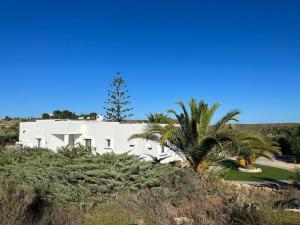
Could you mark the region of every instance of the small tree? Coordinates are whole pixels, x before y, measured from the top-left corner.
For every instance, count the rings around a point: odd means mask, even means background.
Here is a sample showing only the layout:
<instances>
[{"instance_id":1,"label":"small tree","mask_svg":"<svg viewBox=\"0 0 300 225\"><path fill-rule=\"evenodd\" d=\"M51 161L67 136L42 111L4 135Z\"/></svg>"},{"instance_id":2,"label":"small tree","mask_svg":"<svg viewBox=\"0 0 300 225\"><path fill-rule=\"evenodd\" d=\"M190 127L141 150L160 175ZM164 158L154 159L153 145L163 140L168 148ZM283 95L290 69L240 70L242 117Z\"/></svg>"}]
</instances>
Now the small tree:
<instances>
[{"instance_id":1,"label":"small tree","mask_svg":"<svg viewBox=\"0 0 300 225\"><path fill-rule=\"evenodd\" d=\"M238 156L238 161L241 167L250 168L254 167L253 165L258 157L263 157L272 160L274 159L274 154L278 154L281 155L281 151L279 150L280 148L276 146L272 143L268 141L259 133L252 132L246 131L240 131L235 133L235 139L236 145L232 150L229 146L228 150L231 151L233 150L233 153Z\"/></svg>"},{"instance_id":2,"label":"small tree","mask_svg":"<svg viewBox=\"0 0 300 225\"><path fill-rule=\"evenodd\" d=\"M92 120L96 120L97 118L97 113L93 112L89 114L90 119Z\"/></svg>"},{"instance_id":3,"label":"small tree","mask_svg":"<svg viewBox=\"0 0 300 225\"><path fill-rule=\"evenodd\" d=\"M11 121L13 119L11 117L7 116L3 119L6 121Z\"/></svg>"},{"instance_id":4,"label":"small tree","mask_svg":"<svg viewBox=\"0 0 300 225\"><path fill-rule=\"evenodd\" d=\"M134 115L130 112L134 109L130 107L129 106L131 102L130 99L131 98L128 94L128 88L120 74L121 73L117 73L117 75L115 76L111 85L111 90L108 90L108 99L105 101L106 107L104 107L105 113L105 118L110 121L114 121L119 122L123 121Z\"/></svg>"},{"instance_id":5,"label":"small tree","mask_svg":"<svg viewBox=\"0 0 300 225\"><path fill-rule=\"evenodd\" d=\"M78 117L75 113L68 110L61 111L59 110L55 110L53 113L53 118L56 119L78 119Z\"/></svg>"},{"instance_id":6,"label":"small tree","mask_svg":"<svg viewBox=\"0 0 300 225\"><path fill-rule=\"evenodd\" d=\"M53 113L53 118L56 119L62 119L60 118L61 116L61 111L59 110L55 110Z\"/></svg>"},{"instance_id":7,"label":"small tree","mask_svg":"<svg viewBox=\"0 0 300 225\"><path fill-rule=\"evenodd\" d=\"M43 113L42 115L42 119L50 119L50 115L47 113Z\"/></svg>"}]
</instances>

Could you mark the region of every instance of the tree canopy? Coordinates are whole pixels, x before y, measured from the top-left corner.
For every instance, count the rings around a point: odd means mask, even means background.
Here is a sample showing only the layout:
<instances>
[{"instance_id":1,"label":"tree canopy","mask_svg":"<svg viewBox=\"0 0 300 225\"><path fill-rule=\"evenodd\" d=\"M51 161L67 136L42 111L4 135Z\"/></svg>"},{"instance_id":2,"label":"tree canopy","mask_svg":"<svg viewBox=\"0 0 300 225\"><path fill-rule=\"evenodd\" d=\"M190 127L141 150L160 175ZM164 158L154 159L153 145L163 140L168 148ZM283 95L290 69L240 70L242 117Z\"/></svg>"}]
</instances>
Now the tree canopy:
<instances>
[{"instance_id":1,"label":"tree canopy","mask_svg":"<svg viewBox=\"0 0 300 225\"><path fill-rule=\"evenodd\" d=\"M105 118L110 121L120 122L125 120L133 116L132 112L133 108L129 106L131 103L130 98L132 97L128 95L128 89L126 84L124 80L121 76L120 73L116 73L118 74L114 77L112 84L110 85L111 89L109 90L108 91L108 98L105 102L106 106L104 107L105 113Z\"/></svg>"}]
</instances>

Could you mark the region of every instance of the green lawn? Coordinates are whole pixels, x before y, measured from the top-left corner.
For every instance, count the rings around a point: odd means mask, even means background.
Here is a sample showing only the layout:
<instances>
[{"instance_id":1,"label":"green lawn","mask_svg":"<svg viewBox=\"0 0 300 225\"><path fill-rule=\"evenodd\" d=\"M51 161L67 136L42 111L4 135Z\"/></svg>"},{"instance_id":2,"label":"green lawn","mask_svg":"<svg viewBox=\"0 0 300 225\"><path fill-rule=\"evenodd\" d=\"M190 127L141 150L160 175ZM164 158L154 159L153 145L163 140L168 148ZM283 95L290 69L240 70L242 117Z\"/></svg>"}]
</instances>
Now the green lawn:
<instances>
[{"instance_id":1,"label":"green lawn","mask_svg":"<svg viewBox=\"0 0 300 225\"><path fill-rule=\"evenodd\" d=\"M226 160L221 163L225 166L230 169L225 173L224 178L225 180L238 181L270 181L287 180L291 180L294 178L295 174L294 172L278 168L267 166L256 164L256 167L261 168L263 172L259 173L245 173L238 171L238 167L234 161L230 160Z\"/></svg>"}]
</instances>

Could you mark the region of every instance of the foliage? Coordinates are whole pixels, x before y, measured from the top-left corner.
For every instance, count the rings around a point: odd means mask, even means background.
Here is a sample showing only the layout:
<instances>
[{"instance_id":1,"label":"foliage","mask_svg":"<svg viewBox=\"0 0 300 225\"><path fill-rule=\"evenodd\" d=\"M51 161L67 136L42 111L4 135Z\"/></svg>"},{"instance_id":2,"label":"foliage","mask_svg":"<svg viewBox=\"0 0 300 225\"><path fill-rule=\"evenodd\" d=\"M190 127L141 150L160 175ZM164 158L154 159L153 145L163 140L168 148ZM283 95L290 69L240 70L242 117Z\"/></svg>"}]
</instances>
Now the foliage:
<instances>
[{"instance_id":1,"label":"foliage","mask_svg":"<svg viewBox=\"0 0 300 225\"><path fill-rule=\"evenodd\" d=\"M22 186L18 185L12 181L10 182L6 182L0 179L0 225L46 225L78 225L82 223L83 217L82 212L78 210L72 209L65 209L46 201L42 199L40 193L33 191L27 189Z\"/></svg>"},{"instance_id":2,"label":"foliage","mask_svg":"<svg viewBox=\"0 0 300 225\"><path fill-rule=\"evenodd\" d=\"M179 168L168 165L154 165L150 162L143 161L136 156L125 154L116 155L112 153L108 153L100 156L81 156L72 158L46 150L40 149L26 149L22 151L4 151L1 153L0 170L0 175L6 180L13 180L20 184L24 185L33 190L44 190L44 197L47 201L67 205L74 205L84 208L88 208L102 201L106 196L125 191L137 191L146 188L157 188L161 186L160 179L165 176L174 176L181 172Z\"/></svg>"},{"instance_id":3,"label":"foliage","mask_svg":"<svg viewBox=\"0 0 300 225\"><path fill-rule=\"evenodd\" d=\"M106 113L105 118L110 121L114 121L119 122L123 121L133 116L134 115L130 112L134 109L128 106L130 105L130 98L131 98L128 94L128 88L120 74L121 73L117 73L117 75L115 76L111 85L111 90L108 91L108 98L105 102L106 106L107 105L104 109Z\"/></svg>"},{"instance_id":4,"label":"foliage","mask_svg":"<svg viewBox=\"0 0 300 225\"><path fill-rule=\"evenodd\" d=\"M47 113L43 113L42 115L42 119L50 119L52 117Z\"/></svg>"},{"instance_id":5,"label":"foliage","mask_svg":"<svg viewBox=\"0 0 300 225\"><path fill-rule=\"evenodd\" d=\"M92 120L96 120L97 118L97 113L95 112L93 112L87 115L87 117L88 117Z\"/></svg>"},{"instance_id":6,"label":"foliage","mask_svg":"<svg viewBox=\"0 0 300 225\"><path fill-rule=\"evenodd\" d=\"M5 116L4 120L7 121L11 121L13 119L11 117L7 116Z\"/></svg>"},{"instance_id":7,"label":"foliage","mask_svg":"<svg viewBox=\"0 0 300 225\"><path fill-rule=\"evenodd\" d=\"M259 190L255 189L247 193L236 189L221 180L219 172L207 171L198 174L189 168L183 169L171 165L161 164L154 165L150 162L143 161L136 156L125 154L116 155L112 153L94 156L87 154L68 157L60 153L55 153L46 149L26 149L18 151L0 150L0 225L21 225L59 224L75 225L79 224L92 225L134 224L157 225L175 225L175 217L186 217L192 220L197 224L222 225L229 224L246 224L253 217L257 221L269 221L277 212L282 218L278 224L297 224L289 221L297 221L298 217L286 215L278 209L265 208L273 213L266 214L261 202L271 205L278 197L270 193L266 196ZM86 223L81 223L84 213L87 218ZM252 208L254 203L259 210Z\"/></svg>"},{"instance_id":8,"label":"foliage","mask_svg":"<svg viewBox=\"0 0 300 225\"><path fill-rule=\"evenodd\" d=\"M264 130L264 133L278 143L280 147L283 154L287 155L300 156L300 126L292 126L288 127L283 127Z\"/></svg>"},{"instance_id":9,"label":"foliage","mask_svg":"<svg viewBox=\"0 0 300 225\"><path fill-rule=\"evenodd\" d=\"M300 156L300 130L299 128L299 133L292 136L288 139L288 140L291 145L291 154L296 156Z\"/></svg>"},{"instance_id":10,"label":"foliage","mask_svg":"<svg viewBox=\"0 0 300 225\"><path fill-rule=\"evenodd\" d=\"M78 116L73 112L68 111L70 110L59 111L61 110L56 110L52 113L54 114L50 117L53 119L78 119Z\"/></svg>"},{"instance_id":11,"label":"foliage","mask_svg":"<svg viewBox=\"0 0 300 225\"><path fill-rule=\"evenodd\" d=\"M8 133L0 133L0 146L5 146L9 144L13 144L18 141L18 134L14 132L10 132Z\"/></svg>"},{"instance_id":12,"label":"foliage","mask_svg":"<svg viewBox=\"0 0 300 225\"><path fill-rule=\"evenodd\" d=\"M295 177L293 181L293 186L299 189L300 189L300 169L296 169L295 173Z\"/></svg>"},{"instance_id":13,"label":"foliage","mask_svg":"<svg viewBox=\"0 0 300 225\"><path fill-rule=\"evenodd\" d=\"M92 148L81 145L75 147L67 146L61 147L57 149L57 153L61 154L67 157L72 158L87 156L92 156L93 154L93 150Z\"/></svg>"},{"instance_id":14,"label":"foliage","mask_svg":"<svg viewBox=\"0 0 300 225\"><path fill-rule=\"evenodd\" d=\"M205 197L206 194L210 193L210 199L213 199L212 193L216 193L217 190L223 187L223 185L219 183L219 179L213 180L214 176L207 176L207 174L198 174L191 170L181 170L183 173L179 176L164 176L161 182L164 186L164 188L156 188L151 191L146 189L134 195L123 195L118 197L104 207L107 208L112 208L112 210L106 211L101 208L96 210L96 213L88 220L93 222L97 221L99 223L87 223L90 225L115 224L108 221L110 220L104 220L106 223L102 221L100 216L104 214L104 218L124 219L124 225L128 220L133 221L129 224L162 225L175 225L174 217L183 217L185 216L192 219L197 223L194 224L204 224L197 222L201 221L206 220L210 222L205 224L220 224L220 218L229 217L229 215L224 213L225 204L221 201L212 207ZM129 216L125 219L125 214ZM115 214L119 211L119 215ZM220 187L216 188L217 184Z\"/></svg>"},{"instance_id":15,"label":"foliage","mask_svg":"<svg viewBox=\"0 0 300 225\"><path fill-rule=\"evenodd\" d=\"M108 202L98 207L97 210L92 216L88 217L87 222L83 225L122 225L130 225L135 224L134 222L133 213L128 209L123 207L119 204L116 202Z\"/></svg>"},{"instance_id":16,"label":"foliage","mask_svg":"<svg viewBox=\"0 0 300 225\"><path fill-rule=\"evenodd\" d=\"M8 125L0 126L0 146L3 146L15 144L18 140L19 124L17 123L13 123L13 125Z\"/></svg>"},{"instance_id":17,"label":"foliage","mask_svg":"<svg viewBox=\"0 0 300 225\"><path fill-rule=\"evenodd\" d=\"M134 224L157 225L175 225L175 218L184 217L191 222L179 224L200 224L214 225L237 224L266 224L275 225L292 224L296 225L300 215L293 215L280 209L274 209L270 203L272 199L277 197L272 194L255 189L247 194L240 189L239 191L231 186L227 186L220 182L219 176L214 174L198 174L190 171L183 176L178 177L171 182L172 178L167 181L166 187L169 187L169 193L161 189L155 193L145 190L135 195L122 195L98 208L95 209L88 221L88 225ZM173 195L172 200L167 199L163 196L171 195ZM245 198L246 203L240 200ZM123 224L118 222L123 220Z\"/></svg>"},{"instance_id":18,"label":"foliage","mask_svg":"<svg viewBox=\"0 0 300 225\"><path fill-rule=\"evenodd\" d=\"M164 160L168 158L169 158L169 156L161 157L157 157L149 154L145 154L147 155L152 159L152 163L155 164L159 164Z\"/></svg>"},{"instance_id":19,"label":"foliage","mask_svg":"<svg viewBox=\"0 0 300 225\"><path fill-rule=\"evenodd\" d=\"M295 213L288 212L281 210L277 210L276 212L271 208L267 206L265 206L259 209L258 209L254 207L242 208L235 208L233 211L232 216L232 220L231 224L234 225L297 225L299 221L299 215L294 215Z\"/></svg>"},{"instance_id":20,"label":"foliage","mask_svg":"<svg viewBox=\"0 0 300 225\"><path fill-rule=\"evenodd\" d=\"M173 121L173 119L162 113L149 113L151 114L147 115L148 120L150 123L159 124L171 124Z\"/></svg>"},{"instance_id":21,"label":"foliage","mask_svg":"<svg viewBox=\"0 0 300 225\"><path fill-rule=\"evenodd\" d=\"M270 159L274 159L274 155L272 154L281 154L279 148L275 146L264 138L263 138L261 134L252 132L240 131L242 132L236 132L235 137L235 142L234 146L231 147L233 148L226 148L229 149L233 153L239 157L239 159L244 159L245 161L245 167L251 167L258 157L264 157Z\"/></svg>"},{"instance_id":22,"label":"foliage","mask_svg":"<svg viewBox=\"0 0 300 225\"><path fill-rule=\"evenodd\" d=\"M94 112L87 114L76 115L74 112L70 112L69 110L59 111L61 110L55 110L51 115L48 113L43 113L42 115L42 119L69 119L76 120L80 117L83 117L85 119L96 120L97 118L97 113Z\"/></svg>"},{"instance_id":23,"label":"foliage","mask_svg":"<svg viewBox=\"0 0 300 225\"><path fill-rule=\"evenodd\" d=\"M179 115L175 110L170 110L167 112L174 114L177 120L178 124L168 124L164 126L156 125L149 126L144 133L134 135L129 139L140 138L158 141L163 145L169 148L184 158L188 160L195 170L202 161L206 159L207 155L214 150L223 150L223 145L233 140L232 128L227 123L238 120L237 116L241 113L237 110L231 111L221 118L216 124L211 125L214 114L221 104L215 104L210 107L203 100L197 103L195 99L192 99L189 104L190 111L187 110L183 102L179 101L178 103L182 111Z\"/></svg>"},{"instance_id":24,"label":"foliage","mask_svg":"<svg viewBox=\"0 0 300 225\"><path fill-rule=\"evenodd\" d=\"M82 114L78 116L78 118L81 117L85 118L83 119L96 120L97 118L97 113L95 112L91 112L93 113L86 114Z\"/></svg>"}]
</instances>

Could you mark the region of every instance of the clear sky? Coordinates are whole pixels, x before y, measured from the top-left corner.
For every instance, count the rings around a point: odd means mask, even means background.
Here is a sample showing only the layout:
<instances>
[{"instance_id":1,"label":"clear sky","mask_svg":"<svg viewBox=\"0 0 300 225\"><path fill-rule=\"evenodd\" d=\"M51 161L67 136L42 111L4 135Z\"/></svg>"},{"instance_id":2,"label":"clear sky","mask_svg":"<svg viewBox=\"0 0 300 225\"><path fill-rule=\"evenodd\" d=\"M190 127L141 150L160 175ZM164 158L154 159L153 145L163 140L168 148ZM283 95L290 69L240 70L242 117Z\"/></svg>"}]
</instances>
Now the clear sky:
<instances>
[{"instance_id":1,"label":"clear sky","mask_svg":"<svg viewBox=\"0 0 300 225\"><path fill-rule=\"evenodd\" d=\"M187 101L192 97L203 98L210 103L218 102L222 103L218 116L229 110L238 108L242 111L241 122L246 123L275 122L300 122L300 1L296 0L261 0L237 1L211 0L207 1L169 0L72 1L60 0L27 1L3 0L0 3L0 116L38 116L45 112L50 112L56 109L68 109L77 113L94 111L101 113L109 85L116 72L122 73L129 87L136 119L145 118L145 113L154 112L164 112L170 108L176 108L173 102L179 99Z\"/></svg>"}]
</instances>

